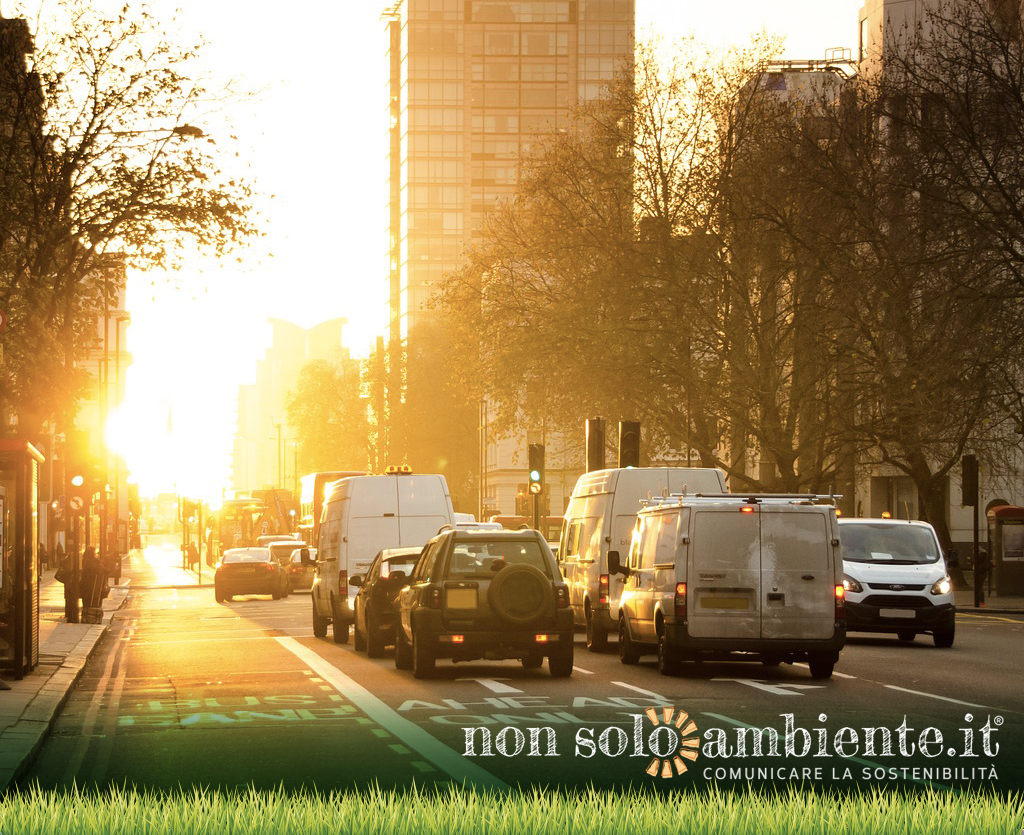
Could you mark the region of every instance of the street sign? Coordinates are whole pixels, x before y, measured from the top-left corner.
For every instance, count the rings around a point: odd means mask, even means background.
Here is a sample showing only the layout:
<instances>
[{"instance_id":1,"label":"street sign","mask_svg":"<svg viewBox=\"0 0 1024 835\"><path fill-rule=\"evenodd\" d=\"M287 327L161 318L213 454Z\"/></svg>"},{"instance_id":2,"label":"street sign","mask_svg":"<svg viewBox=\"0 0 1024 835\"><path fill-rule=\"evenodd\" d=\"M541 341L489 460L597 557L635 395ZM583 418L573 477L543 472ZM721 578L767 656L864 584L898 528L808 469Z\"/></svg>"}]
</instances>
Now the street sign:
<instances>
[{"instance_id":1,"label":"street sign","mask_svg":"<svg viewBox=\"0 0 1024 835\"><path fill-rule=\"evenodd\" d=\"M70 501L70 506L72 510L76 512L81 510L84 504L82 497L78 496L73 496Z\"/></svg>"}]
</instances>

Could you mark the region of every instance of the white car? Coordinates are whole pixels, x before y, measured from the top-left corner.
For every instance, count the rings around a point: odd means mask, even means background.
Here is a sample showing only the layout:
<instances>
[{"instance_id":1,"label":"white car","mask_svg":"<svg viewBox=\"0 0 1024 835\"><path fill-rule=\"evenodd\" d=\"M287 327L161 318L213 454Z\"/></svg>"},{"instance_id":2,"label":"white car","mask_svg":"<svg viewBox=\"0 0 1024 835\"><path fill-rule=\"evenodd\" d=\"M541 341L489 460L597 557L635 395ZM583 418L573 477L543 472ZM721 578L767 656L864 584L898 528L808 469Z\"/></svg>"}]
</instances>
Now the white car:
<instances>
[{"instance_id":1,"label":"white car","mask_svg":"<svg viewBox=\"0 0 1024 835\"><path fill-rule=\"evenodd\" d=\"M895 633L901 641L912 642L918 633L931 633L936 647L947 648L953 646L955 634L955 604L951 582L935 531L930 524L918 521L846 518L838 520L843 558L848 631Z\"/></svg>"}]
</instances>

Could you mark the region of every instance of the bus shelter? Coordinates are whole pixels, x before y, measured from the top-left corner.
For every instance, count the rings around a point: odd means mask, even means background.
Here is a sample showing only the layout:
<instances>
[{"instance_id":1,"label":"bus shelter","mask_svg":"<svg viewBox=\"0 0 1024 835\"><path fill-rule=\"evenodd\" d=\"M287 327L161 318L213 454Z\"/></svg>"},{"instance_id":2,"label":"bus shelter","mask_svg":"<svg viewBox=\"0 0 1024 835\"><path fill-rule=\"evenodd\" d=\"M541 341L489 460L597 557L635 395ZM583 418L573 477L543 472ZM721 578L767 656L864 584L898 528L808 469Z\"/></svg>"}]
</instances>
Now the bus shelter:
<instances>
[{"instance_id":1,"label":"bus shelter","mask_svg":"<svg viewBox=\"0 0 1024 835\"><path fill-rule=\"evenodd\" d=\"M997 595L1024 595L1024 507L1004 505L992 508L987 513L987 518L992 567Z\"/></svg>"},{"instance_id":2,"label":"bus shelter","mask_svg":"<svg viewBox=\"0 0 1024 835\"><path fill-rule=\"evenodd\" d=\"M30 443L12 439L0 440L0 670L13 671L14 676L20 679L37 665L39 660L39 581L37 548L38 538L38 508L37 504L38 468L45 458Z\"/></svg>"}]
</instances>

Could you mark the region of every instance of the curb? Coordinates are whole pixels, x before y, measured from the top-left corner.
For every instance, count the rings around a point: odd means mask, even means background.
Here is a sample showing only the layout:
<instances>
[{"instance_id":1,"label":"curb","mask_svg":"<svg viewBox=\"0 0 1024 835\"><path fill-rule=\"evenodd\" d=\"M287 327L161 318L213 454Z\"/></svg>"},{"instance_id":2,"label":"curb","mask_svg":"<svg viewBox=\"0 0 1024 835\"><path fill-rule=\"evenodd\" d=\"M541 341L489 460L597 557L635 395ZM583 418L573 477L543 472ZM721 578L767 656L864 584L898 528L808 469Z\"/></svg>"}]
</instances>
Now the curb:
<instances>
[{"instance_id":1,"label":"curb","mask_svg":"<svg viewBox=\"0 0 1024 835\"><path fill-rule=\"evenodd\" d=\"M103 623L90 625L72 649L34 695L16 723L0 734L0 747L6 752L16 751L17 764L9 768L0 768L0 795L9 792L15 784L33 765L81 676L91 655L110 625L110 618L106 616ZM111 616L122 608L129 595L129 588L124 586L124 592L116 607L105 611Z\"/></svg>"}]
</instances>

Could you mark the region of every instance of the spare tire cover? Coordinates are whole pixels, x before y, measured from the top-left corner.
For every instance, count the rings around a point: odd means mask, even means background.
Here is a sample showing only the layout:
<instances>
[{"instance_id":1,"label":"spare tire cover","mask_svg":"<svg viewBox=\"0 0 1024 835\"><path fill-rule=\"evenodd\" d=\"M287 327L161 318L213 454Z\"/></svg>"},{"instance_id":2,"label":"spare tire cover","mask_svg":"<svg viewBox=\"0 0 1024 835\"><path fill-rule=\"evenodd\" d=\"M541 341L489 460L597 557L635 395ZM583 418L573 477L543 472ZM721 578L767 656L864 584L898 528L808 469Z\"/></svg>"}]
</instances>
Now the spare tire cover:
<instances>
[{"instance_id":1,"label":"spare tire cover","mask_svg":"<svg viewBox=\"0 0 1024 835\"><path fill-rule=\"evenodd\" d=\"M506 566L492 579L487 594L488 602L493 613L501 619L512 625L523 625L528 624L551 612L554 604L554 592L552 582L542 571L531 565L519 564Z\"/></svg>"}]
</instances>

